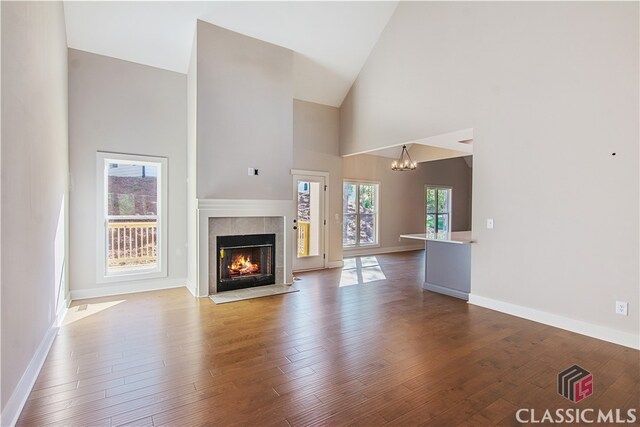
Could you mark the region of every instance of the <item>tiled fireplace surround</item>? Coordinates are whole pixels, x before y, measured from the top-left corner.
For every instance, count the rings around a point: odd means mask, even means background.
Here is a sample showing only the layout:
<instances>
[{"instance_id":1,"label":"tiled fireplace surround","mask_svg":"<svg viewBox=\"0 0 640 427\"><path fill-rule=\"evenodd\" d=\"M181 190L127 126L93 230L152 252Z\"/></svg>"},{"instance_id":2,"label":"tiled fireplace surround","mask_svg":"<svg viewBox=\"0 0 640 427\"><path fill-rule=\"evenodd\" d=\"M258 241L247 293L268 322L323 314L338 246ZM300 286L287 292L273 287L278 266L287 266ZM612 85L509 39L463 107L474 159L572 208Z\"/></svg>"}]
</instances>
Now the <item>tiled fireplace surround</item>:
<instances>
[{"instance_id":1,"label":"tiled fireplace surround","mask_svg":"<svg viewBox=\"0 0 640 427\"><path fill-rule=\"evenodd\" d=\"M241 200L199 199L198 204L198 245L199 251L198 258L198 296L205 296L216 293L216 256L214 252L216 248L216 237L224 235L259 234L276 234L276 264L275 268L276 276L276 284L292 283L291 262L292 250L291 237L291 227L286 226L291 220L293 201L281 200Z\"/></svg>"}]
</instances>

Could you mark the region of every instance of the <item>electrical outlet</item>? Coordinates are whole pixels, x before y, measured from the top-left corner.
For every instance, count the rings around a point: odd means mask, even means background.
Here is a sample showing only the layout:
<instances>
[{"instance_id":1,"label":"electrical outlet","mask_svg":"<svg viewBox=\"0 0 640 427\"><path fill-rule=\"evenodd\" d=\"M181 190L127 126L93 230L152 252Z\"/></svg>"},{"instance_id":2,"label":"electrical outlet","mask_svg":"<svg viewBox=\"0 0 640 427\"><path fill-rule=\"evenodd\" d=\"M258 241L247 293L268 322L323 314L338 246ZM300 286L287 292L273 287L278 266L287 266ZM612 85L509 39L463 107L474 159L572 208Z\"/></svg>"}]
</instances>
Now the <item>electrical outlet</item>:
<instances>
[{"instance_id":1,"label":"electrical outlet","mask_svg":"<svg viewBox=\"0 0 640 427\"><path fill-rule=\"evenodd\" d=\"M494 220L492 218L488 218L486 222L487 229L493 229L494 227Z\"/></svg>"},{"instance_id":2,"label":"electrical outlet","mask_svg":"<svg viewBox=\"0 0 640 427\"><path fill-rule=\"evenodd\" d=\"M616 301L615 309L615 313L621 315L627 316L628 314L628 303L626 302L620 301Z\"/></svg>"},{"instance_id":3,"label":"electrical outlet","mask_svg":"<svg viewBox=\"0 0 640 427\"><path fill-rule=\"evenodd\" d=\"M248 169L248 176L253 176L255 173L255 169L250 167Z\"/></svg>"}]
</instances>

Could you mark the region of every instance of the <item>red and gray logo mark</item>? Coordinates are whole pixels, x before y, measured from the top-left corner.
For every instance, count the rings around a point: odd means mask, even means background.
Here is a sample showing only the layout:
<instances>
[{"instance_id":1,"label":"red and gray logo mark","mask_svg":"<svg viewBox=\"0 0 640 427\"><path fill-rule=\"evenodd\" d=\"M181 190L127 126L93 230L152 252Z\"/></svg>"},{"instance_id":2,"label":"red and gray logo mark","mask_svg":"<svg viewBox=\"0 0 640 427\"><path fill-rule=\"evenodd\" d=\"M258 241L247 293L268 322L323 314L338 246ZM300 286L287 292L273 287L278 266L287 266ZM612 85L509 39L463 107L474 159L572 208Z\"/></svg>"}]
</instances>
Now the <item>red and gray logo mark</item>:
<instances>
[{"instance_id":1,"label":"red and gray logo mark","mask_svg":"<svg viewBox=\"0 0 640 427\"><path fill-rule=\"evenodd\" d=\"M589 396L593 393L593 375L588 371L578 365L573 365L558 374L558 394L575 403L579 402Z\"/></svg>"}]
</instances>

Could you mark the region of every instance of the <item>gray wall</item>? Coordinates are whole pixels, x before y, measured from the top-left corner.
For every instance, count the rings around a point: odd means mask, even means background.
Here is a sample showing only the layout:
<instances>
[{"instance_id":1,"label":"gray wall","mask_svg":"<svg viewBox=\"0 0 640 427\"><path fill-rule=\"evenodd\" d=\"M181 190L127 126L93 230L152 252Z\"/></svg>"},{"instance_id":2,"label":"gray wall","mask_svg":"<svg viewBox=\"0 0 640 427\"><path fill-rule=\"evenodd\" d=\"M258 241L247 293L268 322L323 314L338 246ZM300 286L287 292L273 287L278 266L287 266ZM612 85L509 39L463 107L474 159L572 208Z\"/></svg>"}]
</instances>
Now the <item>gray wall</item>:
<instances>
[{"instance_id":1,"label":"gray wall","mask_svg":"<svg viewBox=\"0 0 640 427\"><path fill-rule=\"evenodd\" d=\"M424 248L424 244L413 240L399 239L400 234L425 233L425 200L424 189L426 184L435 184L453 187L453 205L452 228L456 231L467 230L469 224L468 207L469 201L468 197L471 171L462 158L420 163L414 172L399 172L391 170L392 159L373 155L346 156L343 160L343 179L376 181L380 183L379 218L379 248L364 249L364 248L344 250L344 257L357 253L380 253L390 251Z\"/></svg>"},{"instance_id":2,"label":"gray wall","mask_svg":"<svg viewBox=\"0 0 640 427\"><path fill-rule=\"evenodd\" d=\"M472 250L472 294L560 316L637 337L640 328L638 171L639 101L638 2L401 2L341 108L341 150L348 153L466 128L474 128L473 229L477 241ZM629 317L614 314L616 299L630 302ZM495 218L495 230L486 230L485 219Z\"/></svg>"},{"instance_id":3,"label":"gray wall","mask_svg":"<svg viewBox=\"0 0 640 427\"><path fill-rule=\"evenodd\" d=\"M453 199L451 208L452 212L451 223L452 231L464 231L471 230L471 224L472 170L462 157L450 159L426 162L420 164L420 178L425 184L432 185L440 185L452 188ZM423 205L423 212L425 208Z\"/></svg>"},{"instance_id":4,"label":"gray wall","mask_svg":"<svg viewBox=\"0 0 640 427\"><path fill-rule=\"evenodd\" d=\"M69 49L69 99L70 163L72 184L70 198L70 220L73 225L70 235L70 283L72 292L105 287L113 287L123 283L96 284L96 152L100 151L164 157L168 158L168 279L153 279L153 284L172 283L184 285L187 277L187 214L186 203L187 177L186 166L187 144L187 79L185 75L81 51Z\"/></svg>"},{"instance_id":5,"label":"gray wall","mask_svg":"<svg viewBox=\"0 0 640 427\"><path fill-rule=\"evenodd\" d=\"M65 235L68 165L67 53L63 9L61 2L2 2L0 6L2 15L1 52L2 119L1 128L2 151L1 228L2 239L1 264L1 387L2 425L9 423L7 405L28 365L45 339L52 336L56 315L63 304L57 296L64 298L66 293L63 267L65 258Z\"/></svg>"},{"instance_id":6,"label":"gray wall","mask_svg":"<svg viewBox=\"0 0 640 427\"><path fill-rule=\"evenodd\" d=\"M293 112L292 51L206 23L198 20L197 30L197 197L223 199L261 199L290 200L292 196L290 170L292 166L292 118ZM247 176L247 167L259 168L259 176Z\"/></svg>"},{"instance_id":7,"label":"gray wall","mask_svg":"<svg viewBox=\"0 0 640 427\"><path fill-rule=\"evenodd\" d=\"M293 168L298 169L329 172L330 176L329 193L329 217L327 221L329 228L329 237L327 258L331 262L341 262L342 256L342 159L339 155L339 112L338 108L297 100L293 100Z\"/></svg>"}]
</instances>

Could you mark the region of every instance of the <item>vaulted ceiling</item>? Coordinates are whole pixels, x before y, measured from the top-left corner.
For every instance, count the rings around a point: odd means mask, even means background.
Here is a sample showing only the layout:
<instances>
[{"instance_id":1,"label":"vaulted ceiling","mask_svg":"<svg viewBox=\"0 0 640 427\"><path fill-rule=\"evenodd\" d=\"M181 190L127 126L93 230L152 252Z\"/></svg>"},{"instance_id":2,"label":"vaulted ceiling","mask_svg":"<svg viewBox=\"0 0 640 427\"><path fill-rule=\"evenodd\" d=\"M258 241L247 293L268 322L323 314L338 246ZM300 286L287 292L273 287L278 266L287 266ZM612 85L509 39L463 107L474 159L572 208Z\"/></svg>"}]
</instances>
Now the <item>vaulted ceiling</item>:
<instances>
[{"instance_id":1,"label":"vaulted ceiling","mask_svg":"<svg viewBox=\"0 0 640 427\"><path fill-rule=\"evenodd\" d=\"M68 47L182 73L187 73L196 20L198 19L265 41L293 50L294 98L339 107L397 6L397 1L368 2L364 1L305 2L289 1L284 2L178 1L143 1L137 2L103 1L99 2L79 1L64 2Z\"/></svg>"}]
</instances>

